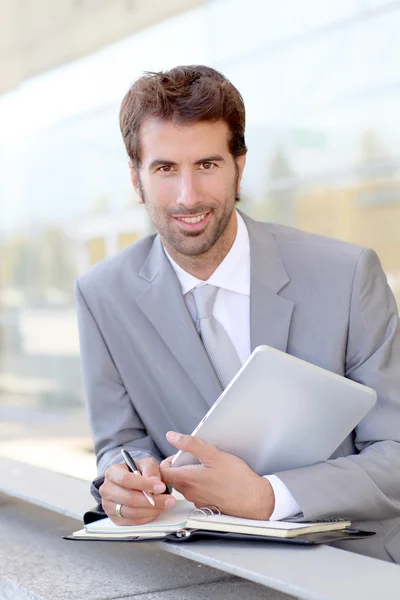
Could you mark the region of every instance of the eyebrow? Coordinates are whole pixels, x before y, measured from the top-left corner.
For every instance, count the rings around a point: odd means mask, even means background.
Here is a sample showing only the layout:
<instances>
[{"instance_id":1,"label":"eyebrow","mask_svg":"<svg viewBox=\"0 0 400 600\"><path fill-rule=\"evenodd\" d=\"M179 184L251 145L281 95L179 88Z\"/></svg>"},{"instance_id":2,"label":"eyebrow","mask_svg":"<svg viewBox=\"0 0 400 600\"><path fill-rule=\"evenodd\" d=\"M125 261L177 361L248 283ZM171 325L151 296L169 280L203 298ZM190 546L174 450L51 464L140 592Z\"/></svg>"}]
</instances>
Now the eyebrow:
<instances>
[{"instance_id":1,"label":"eyebrow","mask_svg":"<svg viewBox=\"0 0 400 600\"><path fill-rule=\"evenodd\" d=\"M205 162L220 162L224 164L225 160L220 154L217 154L199 159L193 164L197 165L201 164ZM154 159L150 164L148 168L152 170L156 167L165 165L176 166L179 164L175 162L167 159Z\"/></svg>"}]
</instances>

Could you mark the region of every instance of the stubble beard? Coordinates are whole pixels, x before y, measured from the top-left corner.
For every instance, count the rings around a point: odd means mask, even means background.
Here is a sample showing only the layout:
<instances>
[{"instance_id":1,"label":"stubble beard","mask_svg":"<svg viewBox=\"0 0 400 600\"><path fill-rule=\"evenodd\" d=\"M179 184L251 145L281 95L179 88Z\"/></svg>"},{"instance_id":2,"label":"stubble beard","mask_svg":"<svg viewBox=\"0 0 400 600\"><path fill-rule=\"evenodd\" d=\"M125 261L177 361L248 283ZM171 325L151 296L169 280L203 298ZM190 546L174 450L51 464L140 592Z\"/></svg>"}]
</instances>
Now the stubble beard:
<instances>
[{"instance_id":1,"label":"stubble beard","mask_svg":"<svg viewBox=\"0 0 400 600\"><path fill-rule=\"evenodd\" d=\"M240 201L239 193L237 193L237 176L231 193L225 199L223 203L224 208L219 218L216 218L216 209L222 205L218 203L205 205L205 204L200 205L190 211L186 210L180 209L174 213L169 211L160 216L153 210L151 202L149 202L139 176L138 179L138 184L142 200L146 206L148 213L153 224L160 235L161 239L169 252L173 255L182 255L188 258L193 257L199 257L210 252L212 248L216 246L219 240L220 254L226 255L226 244L231 244L227 239L224 245L224 236L232 217L236 202ZM168 224L169 222L173 223L174 218L174 214L187 217L212 212L214 220L210 227L204 232L175 232Z\"/></svg>"}]
</instances>

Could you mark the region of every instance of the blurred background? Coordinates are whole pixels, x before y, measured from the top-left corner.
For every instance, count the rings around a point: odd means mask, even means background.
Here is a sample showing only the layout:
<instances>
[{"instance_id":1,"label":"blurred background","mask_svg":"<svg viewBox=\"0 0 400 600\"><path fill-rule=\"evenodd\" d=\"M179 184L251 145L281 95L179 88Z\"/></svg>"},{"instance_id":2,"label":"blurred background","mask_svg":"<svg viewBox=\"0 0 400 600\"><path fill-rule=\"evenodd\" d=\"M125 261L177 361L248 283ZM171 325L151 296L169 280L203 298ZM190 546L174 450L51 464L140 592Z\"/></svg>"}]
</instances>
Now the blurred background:
<instances>
[{"instance_id":1,"label":"blurred background","mask_svg":"<svg viewBox=\"0 0 400 600\"><path fill-rule=\"evenodd\" d=\"M130 183L126 156L118 128L119 105L131 82L145 70L167 69L180 64L204 63L221 70L243 94L247 110L248 161L243 186L241 209L258 219L274 221L375 248L400 306L400 1L370 0L132 0L0 0L0 454L86 478L93 477L95 469L84 405L72 282L84 269L151 232L144 208L137 205Z\"/></svg>"}]
</instances>

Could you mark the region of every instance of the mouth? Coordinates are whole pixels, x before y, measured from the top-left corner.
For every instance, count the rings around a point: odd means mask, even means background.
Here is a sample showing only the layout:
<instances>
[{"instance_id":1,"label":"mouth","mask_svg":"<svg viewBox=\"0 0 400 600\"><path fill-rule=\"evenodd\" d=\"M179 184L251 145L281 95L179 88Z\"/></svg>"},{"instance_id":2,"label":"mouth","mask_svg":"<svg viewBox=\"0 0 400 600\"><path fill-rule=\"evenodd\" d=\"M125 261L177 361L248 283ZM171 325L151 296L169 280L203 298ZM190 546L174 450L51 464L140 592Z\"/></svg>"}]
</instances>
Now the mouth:
<instances>
[{"instance_id":1,"label":"mouth","mask_svg":"<svg viewBox=\"0 0 400 600\"><path fill-rule=\"evenodd\" d=\"M178 223L180 228L187 231L198 231L204 228L207 224L211 213L207 211L206 213L202 213L198 215L187 217L189 216L173 216L174 220Z\"/></svg>"}]
</instances>

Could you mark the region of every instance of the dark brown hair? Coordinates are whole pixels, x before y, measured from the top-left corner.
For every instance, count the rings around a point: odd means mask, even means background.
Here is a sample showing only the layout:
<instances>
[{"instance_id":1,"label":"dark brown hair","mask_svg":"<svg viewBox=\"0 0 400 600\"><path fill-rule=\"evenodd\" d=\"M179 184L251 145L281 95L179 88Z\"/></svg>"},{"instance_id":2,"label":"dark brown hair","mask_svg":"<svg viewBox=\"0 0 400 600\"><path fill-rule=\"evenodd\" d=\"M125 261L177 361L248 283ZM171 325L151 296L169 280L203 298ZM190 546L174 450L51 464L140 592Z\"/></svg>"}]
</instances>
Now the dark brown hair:
<instances>
[{"instance_id":1,"label":"dark brown hair","mask_svg":"<svg viewBox=\"0 0 400 600\"><path fill-rule=\"evenodd\" d=\"M247 153L244 136L245 124L245 109L242 96L227 78L211 67L193 65L191 66L179 66L165 72L147 72L134 82L122 101L120 112L120 127L127 153L136 168L141 164L140 146L140 126L145 118L156 117L164 121L172 120L179 124L185 124L200 121L225 121L230 131L229 149L234 158Z\"/></svg>"}]
</instances>

